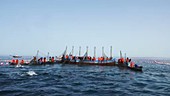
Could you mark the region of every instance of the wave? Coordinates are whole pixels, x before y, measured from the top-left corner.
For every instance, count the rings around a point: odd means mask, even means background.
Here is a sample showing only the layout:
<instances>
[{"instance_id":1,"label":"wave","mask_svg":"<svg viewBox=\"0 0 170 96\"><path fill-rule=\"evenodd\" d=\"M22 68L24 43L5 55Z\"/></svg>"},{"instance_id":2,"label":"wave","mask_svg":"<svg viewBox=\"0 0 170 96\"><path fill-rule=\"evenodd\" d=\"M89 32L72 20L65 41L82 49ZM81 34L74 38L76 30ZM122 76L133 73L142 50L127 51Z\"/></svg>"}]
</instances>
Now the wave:
<instances>
[{"instance_id":1,"label":"wave","mask_svg":"<svg viewBox=\"0 0 170 96\"><path fill-rule=\"evenodd\" d=\"M17 64L16 67L19 68L23 68L25 66L20 65L22 64Z\"/></svg>"},{"instance_id":2,"label":"wave","mask_svg":"<svg viewBox=\"0 0 170 96\"><path fill-rule=\"evenodd\" d=\"M25 72L30 76L39 75L33 71L27 71L29 72Z\"/></svg>"}]
</instances>

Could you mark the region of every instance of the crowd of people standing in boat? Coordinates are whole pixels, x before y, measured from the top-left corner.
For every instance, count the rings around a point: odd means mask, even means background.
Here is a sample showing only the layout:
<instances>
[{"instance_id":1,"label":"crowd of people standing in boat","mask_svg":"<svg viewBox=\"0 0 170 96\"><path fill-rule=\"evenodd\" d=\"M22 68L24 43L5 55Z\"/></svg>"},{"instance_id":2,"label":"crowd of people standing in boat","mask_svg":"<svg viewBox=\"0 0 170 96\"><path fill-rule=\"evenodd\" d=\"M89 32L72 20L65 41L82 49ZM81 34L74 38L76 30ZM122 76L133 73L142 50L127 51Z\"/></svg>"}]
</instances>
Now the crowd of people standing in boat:
<instances>
[{"instance_id":1,"label":"crowd of people standing in boat","mask_svg":"<svg viewBox=\"0 0 170 96\"><path fill-rule=\"evenodd\" d=\"M16 59L17 60L14 59L13 58L11 63L14 64L24 64L25 62L23 58L22 60Z\"/></svg>"},{"instance_id":2,"label":"crowd of people standing in boat","mask_svg":"<svg viewBox=\"0 0 170 96\"><path fill-rule=\"evenodd\" d=\"M94 61L103 62L107 62L109 60L113 60L113 58L112 57L108 58L110 57L103 57L103 56L96 58L97 57L85 56L79 56L67 55L63 55L62 58L63 62L65 60L74 60L87 61ZM115 59L114 58L114 60L115 60Z\"/></svg>"},{"instance_id":3,"label":"crowd of people standing in boat","mask_svg":"<svg viewBox=\"0 0 170 96\"><path fill-rule=\"evenodd\" d=\"M49 57L49 58L48 62L46 57L42 57L38 59L36 58L38 57L33 57L33 60L30 62L33 62L35 64L40 64L53 63L55 62L55 58L53 57Z\"/></svg>"},{"instance_id":4,"label":"crowd of people standing in boat","mask_svg":"<svg viewBox=\"0 0 170 96\"><path fill-rule=\"evenodd\" d=\"M79 56L67 55L63 55L61 59L61 62L64 62L65 60L69 61L74 60L74 62L85 61L90 61L90 62L92 61L100 63L104 63L108 61L115 62L116 62L116 61L115 57L114 60L111 56L110 58L102 56L97 58L94 56L93 57L89 56ZM49 63L51 64L56 62L57 60L53 57L48 57L50 58L45 57L37 58L35 55L32 60L29 62L32 64L45 64ZM128 58L124 58L122 57L118 59L118 64L126 64L128 66L133 68L134 67L138 67L135 63L131 61L131 59L127 57ZM25 61L23 59L21 60L16 59L12 59L12 62L10 63L15 64L25 64Z\"/></svg>"}]
</instances>

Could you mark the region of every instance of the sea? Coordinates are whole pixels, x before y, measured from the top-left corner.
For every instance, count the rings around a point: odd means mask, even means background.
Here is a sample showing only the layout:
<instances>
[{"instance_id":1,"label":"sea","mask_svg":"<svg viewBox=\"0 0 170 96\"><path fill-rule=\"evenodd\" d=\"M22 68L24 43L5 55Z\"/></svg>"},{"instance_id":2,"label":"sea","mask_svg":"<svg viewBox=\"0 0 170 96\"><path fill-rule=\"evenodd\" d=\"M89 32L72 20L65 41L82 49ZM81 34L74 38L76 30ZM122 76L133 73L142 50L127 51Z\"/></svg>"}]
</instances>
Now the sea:
<instances>
[{"instance_id":1,"label":"sea","mask_svg":"<svg viewBox=\"0 0 170 96\"><path fill-rule=\"evenodd\" d=\"M149 57L131 58L135 63L143 66L143 72L138 72L127 69L121 68L114 66L93 66L62 64L47 65L31 66L26 65L20 66L9 65L8 61L10 58L6 56L1 56L0 59L0 96L170 96L170 58L161 58L155 57L153 58Z\"/></svg>"}]
</instances>

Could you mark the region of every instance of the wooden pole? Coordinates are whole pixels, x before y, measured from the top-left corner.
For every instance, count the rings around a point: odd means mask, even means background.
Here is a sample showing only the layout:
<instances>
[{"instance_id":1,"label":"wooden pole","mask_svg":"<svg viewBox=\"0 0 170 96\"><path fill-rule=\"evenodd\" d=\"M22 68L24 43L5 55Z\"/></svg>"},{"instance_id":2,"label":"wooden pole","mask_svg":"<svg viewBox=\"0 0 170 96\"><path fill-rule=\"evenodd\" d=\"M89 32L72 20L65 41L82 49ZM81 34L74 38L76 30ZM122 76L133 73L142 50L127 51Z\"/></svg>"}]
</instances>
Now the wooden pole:
<instances>
[{"instance_id":1,"label":"wooden pole","mask_svg":"<svg viewBox=\"0 0 170 96\"><path fill-rule=\"evenodd\" d=\"M104 56L104 47L102 47L102 56Z\"/></svg>"},{"instance_id":2,"label":"wooden pole","mask_svg":"<svg viewBox=\"0 0 170 96\"><path fill-rule=\"evenodd\" d=\"M88 45L86 48L87 55L88 57Z\"/></svg>"},{"instance_id":3,"label":"wooden pole","mask_svg":"<svg viewBox=\"0 0 170 96\"><path fill-rule=\"evenodd\" d=\"M96 57L96 47L94 47L94 57Z\"/></svg>"},{"instance_id":4,"label":"wooden pole","mask_svg":"<svg viewBox=\"0 0 170 96\"><path fill-rule=\"evenodd\" d=\"M79 46L79 56L81 56L81 46Z\"/></svg>"},{"instance_id":5,"label":"wooden pole","mask_svg":"<svg viewBox=\"0 0 170 96\"><path fill-rule=\"evenodd\" d=\"M122 58L122 52L120 50L120 58Z\"/></svg>"},{"instance_id":6,"label":"wooden pole","mask_svg":"<svg viewBox=\"0 0 170 96\"><path fill-rule=\"evenodd\" d=\"M72 56L74 53L74 46L72 46Z\"/></svg>"},{"instance_id":7,"label":"wooden pole","mask_svg":"<svg viewBox=\"0 0 170 96\"><path fill-rule=\"evenodd\" d=\"M110 46L110 58L112 58L112 46Z\"/></svg>"},{"instance_id":8,"label":"wooden pole","mask_svg":"<svg viewBox=\"0 0 170 96\"><path fill-rule=\"evenodd\" d=\"M38 62L38 58L39 50L37 50L36 58L36 62Z\"/></svg>"}]
</instances>

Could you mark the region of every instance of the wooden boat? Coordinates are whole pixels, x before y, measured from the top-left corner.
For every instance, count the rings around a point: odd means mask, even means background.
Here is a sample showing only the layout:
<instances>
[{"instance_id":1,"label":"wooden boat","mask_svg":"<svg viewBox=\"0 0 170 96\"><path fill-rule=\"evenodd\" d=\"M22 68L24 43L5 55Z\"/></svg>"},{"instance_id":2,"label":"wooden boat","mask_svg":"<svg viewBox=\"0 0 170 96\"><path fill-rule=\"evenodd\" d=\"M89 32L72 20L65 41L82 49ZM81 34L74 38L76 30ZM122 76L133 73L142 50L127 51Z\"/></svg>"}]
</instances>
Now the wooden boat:
<instances>
[{"instance_id":1,"label":"wooden boat","mask_svg":"<svg viewBox=\"0 0 170 96\"><path fill-rule=\"evenodd\" d=\"M117 66L129 69L135 71L141 71L142 73L142 68L144 67L140 66L137 66L131 67L126 64L128 63L118 63Z\"/></svg>"},{"instance_id":2,"label":"wooden boat","mask_svg":"<svg viewBox=\"0 0 170 96\"><path fill-rule=\"evenodd\" d=\"M10 65L18 65L15 63L9 62ZM29 65L29 63L22 63L24 64L20 64L23 65Z\"/></svg>"},{"instance_id":3,"label":"wooden boat","mask_svg":"<svg viewBox=\"0 0 170 96\"><path fill-rule=\"evenodd\" d=\"M16 56L11 56L14 58L22 58L22 56L14 55Z\"/></svg>"},{"instance_id":4,"label":"wooden boat","mask_svg":"<svg viewBox=\"0 0 170 96\"><path fill-rule=\"evenodd\" d=\"M30 63L22 63L24 64L18 63L21 65L46 65L55 64L59 64L56 62L52 62L40 63L32 62L28 62ZM9 62L10 65L16 65L18 64L14 63Z\"/></svg>"},{"instance_id":5,"label":"wooden boat","mask_svg":"<svg viewBox=\"0 0 170 96\"><path fill-rule=\"evenodd\" d=\"M142 73L142 69L143 67L142 66L134 67L130 67L125 63L119 63L115 61L111 60L101 62L95 61L83 61L69 60L64 60L64 61L60 63L64 64L68 64L79 65L89 65L104 66L115 66L128 69L135 71L141 71Z\"/></svg>"},{"instance_id":6,"label":"wooden boat","mask_svg":"<svg viewBox=\"0 0 170 96\"><path fill-rule=\"evenodd\" d=\"M142 68L142 66L137 66L139 67L127 67L130 69L136 71L142 71L143 66Z\"/></svg>"},{"instance_id":7,"label":"wooden boat","mask_svg":"<svg viewBox=\"0 0 170 96\"><path fill-rule=\"evenodd\" d=\"M92 65L105 66L115 66L115 62L113 61L106 61L102 62L94 61L80 61L78 62L73 60L71 61L64 62L70 64L83 65Z\"/></svg>"},{"instance_id":8,"label":"wooden boat","mask_svg":"<svg viewBox=\"0 0 170 96\"><path fill-rule=\"evenodd\" d=\"M87 60L84 58L88 57L88 48L87 46L87 50L85 54L83 54L85 55L81 57L77 57L75 58L70 60L70 58L65 58L69 56L66 56L67 47L66 46L66 50L65 50L61 59L61 61L58 61L62 64L67 64L82 65L90 65L105 66L117 66L117 67L129 69L135 71L142 71L142 66L129 67L126 63L121 63L118 61L117 63L116 61L111 59L112 57L112 55L109 56L111 57L110 60L106 59L105 59L102 61L98 60L100 61ZM104 52L104 47L102 47L102 53L104 58L108 58L107 57ZM96 47L94 47L94 57L96 57ZM120 52L120 58L123 58L121 51ZM112 47L111 45L111 50L110 54L112 54ZM79 51L80 53L80 50Z\"/></svg>"}]
</instances>

